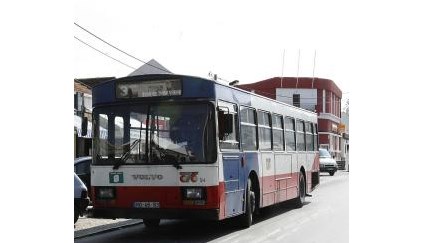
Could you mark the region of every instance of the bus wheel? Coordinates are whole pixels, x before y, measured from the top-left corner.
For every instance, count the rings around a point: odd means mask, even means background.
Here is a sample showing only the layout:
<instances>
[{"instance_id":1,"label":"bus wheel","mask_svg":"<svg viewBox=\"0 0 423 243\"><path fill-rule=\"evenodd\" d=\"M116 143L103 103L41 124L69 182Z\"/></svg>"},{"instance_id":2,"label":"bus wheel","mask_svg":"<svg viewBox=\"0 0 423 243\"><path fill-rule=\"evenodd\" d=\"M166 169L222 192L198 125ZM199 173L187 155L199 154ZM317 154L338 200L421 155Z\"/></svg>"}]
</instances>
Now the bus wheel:
<instances>
[{"instance_id":1,"label":"bus wheel","mask_svg":"<svg viewBox=\"0 0 423 243\"><path fill-rule=\"evenodd\" d=\"M253 214L255 210L256 202L256 198L255 193L252 187L252 183L250 178L249 177L248 181L246 193L246 208L245 212L241 217L241 226L247 228L251 226L253 218Z\"/></svg>"},{"instance_id":2,"label":"bus wheel","mask_svg":"<svg viewBox=\"0 0 423 243\"><path fill-rule=\"evenodd\" d=\"M304 174L301 171L299 174L299 194L297 198L295 199L294 203L294 207L297 208L301 208L303 205L305 201L306 191L306 186Z\"/></svg>"},{"instance_id":3,"label":"bus wheel","mask_svg":"<svg viewBox=\"0 0 423 243\"><path fill-rule=\"evenodd\" d=\"M143 219L143 221L144 225L148 228L157 228L159 226L160 220L161 219Z\"/></svg>"},{"instance_id":4,"label":"bus wheel","mask_svg":"<svg viewBox=\"0 0 423 243\"><path fill-rule=\"evenodd\" d=\"M335 172L329 172L330 176L334 176Z\"/></svg>"}]
</instances>

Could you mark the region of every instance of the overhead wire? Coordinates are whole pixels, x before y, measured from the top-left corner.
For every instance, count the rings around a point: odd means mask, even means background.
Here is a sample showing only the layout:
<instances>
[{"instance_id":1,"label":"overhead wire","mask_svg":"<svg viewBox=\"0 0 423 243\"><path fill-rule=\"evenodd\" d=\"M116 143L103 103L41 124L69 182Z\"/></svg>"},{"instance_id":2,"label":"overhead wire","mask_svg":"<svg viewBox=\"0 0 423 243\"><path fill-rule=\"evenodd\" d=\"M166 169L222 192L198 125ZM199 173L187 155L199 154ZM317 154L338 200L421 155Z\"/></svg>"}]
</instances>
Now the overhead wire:
<instances>
[{"instance_id":1,"label":"overhead wire","mask_svg":"<svg viewBox=\"0 0 423 243\"><path fill-rule=\"evenodd\" d=\"M74 38L87 46L108 57L126 66L135 70L137 69L133 67L115 58L111 56L106 53L103 52L87 43L78 38L79 37L74 36Z\"/></svg>"},{"instance_id":2,"label":"overhead wire","mask_svg":"<svg viewBox=\"0 0 423 243\"><path fill-rule=\"evenodd\" d=\"M74 22L75 25L86 32L104 43L121 52L132 58L141 62L147 65L165 72L170 73L172 73L170 71L157 67L138 58L122 50L106 41L93 33L80 25ZM114 58L107 54L97 49L76 37L74 35L74 38L95 50L108 57L122 64L135 70L136 68L133 67L115 58ZM297 82L296 86L298 85L298 81L299 61L299 57L298 57L297 78ZM219 77L216 78L218 79L227 82L231 82L229 81ZM292 98L292 97L287 96L275 95L279 97ZM301 98L304 99L316 99L314 98ZM265 93L267 92L260 91L260 92ZM342 94L348 94L349 92L345 93ZM284 51L284 56L285 54L285 49ZM299 51L299 56L300 54L300 49ZM314 80L314 76L313 74L313 78ZM266 94L270 94L272 93L268 93Z\"/></svg>"},{"instance_id":3,"label":"overhead wire","mask_svg":"<svg viewBox=\"0 0 423 243\"><path fill-rule=\"evenodd\" d=\"M172 73L171 72L167 70L153 65L138 58L124 51L113 45L96 35L85 28L74 22L75 25L86 32L104 43L121 52L132 58L145 64L152 67L168 73Z\"/></svg>"}]
</instances>

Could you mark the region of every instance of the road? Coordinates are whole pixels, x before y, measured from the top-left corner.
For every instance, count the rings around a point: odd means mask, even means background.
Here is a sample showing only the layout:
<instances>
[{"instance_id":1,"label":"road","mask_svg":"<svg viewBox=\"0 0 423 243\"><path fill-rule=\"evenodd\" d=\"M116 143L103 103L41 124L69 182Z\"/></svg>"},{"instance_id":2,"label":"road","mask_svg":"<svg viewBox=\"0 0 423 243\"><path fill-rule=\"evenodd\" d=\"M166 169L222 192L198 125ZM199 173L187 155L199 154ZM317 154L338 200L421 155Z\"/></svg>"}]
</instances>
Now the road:
<instances>
[{"instance_id":1,"label":"road","mask_svg":"<svg viewBox=\"0 0 423 243\"><path fill-rule=\"evenodd\" d=\"M146 229L143 224L133 226L110 232L95 235L75 240L75 242L129 242L214 242L228 243L243 242L278 242L301 243L347 243L349 236L349 209L348 205L349 197L349 172L340 171L332 177L326 173L322 173L320 186L312 193L313 197L308 197L305 205L300 209L293 209L284 204L279 205L264 209L249 229L242 229L237 227L232 219L221 222L170 220L162 221L158 229Z\"/></svg>"}]
</instances>

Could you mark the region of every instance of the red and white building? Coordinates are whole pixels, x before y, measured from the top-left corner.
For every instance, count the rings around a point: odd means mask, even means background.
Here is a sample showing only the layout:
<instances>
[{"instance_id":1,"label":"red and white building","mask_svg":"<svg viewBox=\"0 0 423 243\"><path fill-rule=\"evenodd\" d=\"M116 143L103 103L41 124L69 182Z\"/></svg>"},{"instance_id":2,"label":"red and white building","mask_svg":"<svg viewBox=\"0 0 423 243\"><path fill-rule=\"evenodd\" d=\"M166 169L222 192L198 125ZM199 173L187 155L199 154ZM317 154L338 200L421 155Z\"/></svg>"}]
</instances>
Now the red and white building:
<instances>
[{"instance_id":1,"label":"red and white building","mask_svg":"<svg viewBox=\"0 0 423 243\"><path fill-rule=\"evenodd\" d=\"M341 106L342 92L338 86L331 80L322 78L296 77L276 77L249 84L237 85L237 87L246 90L302 108L318 113L318 120L319 142L321 148L326 148L337 160L341 160L341 141L342 137L339 130L341 122Z\"/></svg>"}]
</instances>

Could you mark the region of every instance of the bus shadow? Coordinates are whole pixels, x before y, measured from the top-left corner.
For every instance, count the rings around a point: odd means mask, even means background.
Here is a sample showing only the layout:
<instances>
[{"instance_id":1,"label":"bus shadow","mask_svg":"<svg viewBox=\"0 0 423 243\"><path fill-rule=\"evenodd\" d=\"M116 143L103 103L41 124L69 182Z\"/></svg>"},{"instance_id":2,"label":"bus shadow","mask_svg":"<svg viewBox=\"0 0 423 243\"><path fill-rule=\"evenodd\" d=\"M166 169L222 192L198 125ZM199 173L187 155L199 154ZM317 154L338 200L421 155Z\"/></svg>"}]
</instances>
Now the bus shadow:
<instances>
[{"instance_id":1,"label":"bus shadow","mask_svg":"<svg viewBox=\"0 0 423 243\"><path fill-rule=\"evenodd\" d=\"M177 220L167 220L160 224L159 228L153 229L147 229L143 224L135 227L139 229L127 233L119 237L121 239L116 239L114 240L129 242L150 242L154 241L165 242L208 242L225 236L235 232L245 230L240 225L238 216L237 217L219 221L211 221ZM253 225L267 220L290 211L294 209L288 201L280 204L261 209L259 214L255 216ZM307 206L311 202L305 202L303 206Z\"/></svg>"},{"instance_id":2,"label":"bus shadow","mask_svg":"<svg viewBox=\"0 0 423 243\"><path fill-rule=\"evenodd\" d=\"M259 215L257 215L255 219L255 223L259 223L260 222L265 221L274 217L281 215L295 209L297 209L292 205L292 201L289 201L274 205L261 209ZM312 202L305 201L303 205L304 207Z\"/></svg>"}]
</instances>

